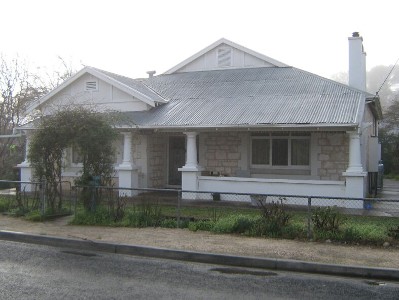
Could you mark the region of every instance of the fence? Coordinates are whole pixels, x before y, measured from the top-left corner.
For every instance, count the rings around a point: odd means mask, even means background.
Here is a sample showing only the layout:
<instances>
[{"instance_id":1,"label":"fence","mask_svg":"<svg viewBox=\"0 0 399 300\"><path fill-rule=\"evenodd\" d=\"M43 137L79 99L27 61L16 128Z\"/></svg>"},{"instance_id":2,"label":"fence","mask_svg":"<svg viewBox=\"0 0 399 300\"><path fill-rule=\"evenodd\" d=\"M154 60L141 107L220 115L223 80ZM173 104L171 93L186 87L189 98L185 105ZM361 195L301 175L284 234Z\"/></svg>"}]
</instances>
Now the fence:
<instances>
[{"instance_id":1,"label":"fence","mask_svg":"<svg viewBox=\"0 0 399 300\"><path fill-rule=\"evenodd\" d=\"M40 182L16 181L0 180L0 184L2 188L0 191L0 211L7 212L17 215L24 215L30 212L36 211L43 215L53 215L68 214L72 213L72 205L75 199L72 194L72 187L69 181L58 182L51 190L45 181Z\"/></svg>"},{"instance_id":2,"label":"fence","mask_svg":"<svg viewBox=\"0 0 399 300\"><path fill-rule=\"evenodd\" d=\"M78 213L84 211L95 211L100 210L109 219L119 222L125 219L136 222L134 226L140 227L149 226L179 227L191 221L198 221L217 220L232 213L245 214L259 217L260 209L275 204L281 205L288 211L303 214L308 237L312 236L313 223L312 216L315 208L324 207L336 207L339 212L347 215L374 216L390 218L397 224L399 215L399 200L393 199L367 198L350 198L306 196L215 192L184 191L177 189L135 189L95 186L71 186L69 182L63 182L59 183L55 200L50 201L45 182L0 181L9 185L9 189L0 191L0 209L9 211L15 210L26 212L37 210L44 214ZM140 220L133 219L140 215ZM155 220L154 224L150 219Z\"/></svg>"},{"instance_id":3,"label":"fence","mask_svg":"<svg viewBox=\"0 0 399 300\"><path fill-rule=\"evenodd\" d=\"M156 223L134 224L139 227L148 225L153 226L180 227L183 223L191 221L214 220L235 212L259 216L260 208L275 204L283 205L288 212L298 212L305 216L308 237L312 236L313 221L312 216L315 208L324 207L335 207L340 213L348 215L390 217L397 221L399 216L399 200L391 199L367 198L349 198L329 197L259 194L200 192L196 191L183 191L176 189L135 189L104 187L82 186L76 186L74 194L76 198L75 205L75 213L84 208L92 210L100 206L115 221L121 220L128 212L141 213L142 217L152 215L158 218Z\"/></svg>"}]
</instances>

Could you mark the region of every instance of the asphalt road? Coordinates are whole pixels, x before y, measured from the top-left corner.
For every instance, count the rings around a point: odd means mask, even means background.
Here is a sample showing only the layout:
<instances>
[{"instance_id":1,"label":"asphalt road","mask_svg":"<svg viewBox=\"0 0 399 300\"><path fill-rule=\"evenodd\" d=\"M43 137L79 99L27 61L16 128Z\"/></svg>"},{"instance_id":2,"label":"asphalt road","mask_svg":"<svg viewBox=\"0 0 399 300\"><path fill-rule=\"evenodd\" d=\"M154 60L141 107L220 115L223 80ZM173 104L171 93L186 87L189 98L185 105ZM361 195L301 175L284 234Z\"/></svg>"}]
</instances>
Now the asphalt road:
<instances>
[{"instance_id":1,"label":"asphalt road","mask_svg":"<svg viewBox=\"0 0 399 300\"><path fill-rule=\"evenodd\" d=\"M283 272L270 272L266 270L231 268L214 265L179 262L167 260L142 258L129 256L58 248L11 242L0 241L0 299L335 299L399 299L399 282L387 282Z\"/></svg>"}]
</instances>

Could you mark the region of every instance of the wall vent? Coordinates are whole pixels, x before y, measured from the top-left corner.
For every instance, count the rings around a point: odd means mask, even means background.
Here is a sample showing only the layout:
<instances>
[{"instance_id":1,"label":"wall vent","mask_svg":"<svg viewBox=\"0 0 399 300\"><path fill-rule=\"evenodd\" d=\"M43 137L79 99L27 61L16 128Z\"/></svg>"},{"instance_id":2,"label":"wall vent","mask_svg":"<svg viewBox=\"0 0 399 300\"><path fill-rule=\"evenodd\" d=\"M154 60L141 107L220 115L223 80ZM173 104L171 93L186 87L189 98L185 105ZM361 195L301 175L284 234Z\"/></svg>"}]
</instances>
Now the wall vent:
<instances>
[{"instance_id":1,"label":"wall vent","mask_svg":"<svg viewBox=\"0 0 399 300\"><path fill-rule=\"evenodd\" d=\"M221 67L230 67L232 64L232 48L226 47L221 47L223 48L218 48L217 52L218 60L218 66Z\"/></svg>"},{"instance_id":2,"label":"wall vent","mask_svg":"<svg viewBox=\"0 0 399 300\"><path fill-rule=\"evenodd\" d=\"M85 84L85 91L98 91L98 82L96 81L86 81Z\"/></svg>"}]
</instances>

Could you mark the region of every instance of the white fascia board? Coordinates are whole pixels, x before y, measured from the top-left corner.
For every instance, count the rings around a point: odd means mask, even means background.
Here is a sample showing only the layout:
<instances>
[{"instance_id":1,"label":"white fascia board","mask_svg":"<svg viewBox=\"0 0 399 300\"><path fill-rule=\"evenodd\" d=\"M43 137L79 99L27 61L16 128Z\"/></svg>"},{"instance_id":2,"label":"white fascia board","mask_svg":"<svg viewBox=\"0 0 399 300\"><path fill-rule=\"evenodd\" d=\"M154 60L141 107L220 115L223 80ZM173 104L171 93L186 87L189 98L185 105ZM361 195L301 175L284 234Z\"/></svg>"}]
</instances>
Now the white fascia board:
<instances>
[{"instance_id":1,"label":"white fascia board","mask_svg":"<svg viewBox=\"0 0 399 300\"><path fill-rule=\"evenodd\" d=\"M149 97L126 85L106 75L92 67L86 66L81 70L58 86L33 104L27 109L27 113L31 113L34 110L38 108L55 95L62 90L74 82L82 76L87 73L92 75L116 87L130 95L148 104L153 107L155 107L155 101ZM158 97L166 103L167 101L160 96Z\"/></svg>"},{"instance_id":2,"label":"white fascia board","mask_svg":"<svg viewBox=\"0 0 399 300\"><path fill-rule=\"evenodd\" d=\"M89 67L85 67L71 77L66 80L58 86L39 99L29 107L27 109L27 113L31 113L31 112L39 107L52 97L57 94L57 93L71 84L79 78L88 71Z\"/></svg>"},{"instance_id":3,"label":"white fascia board","mask_svg":"<svg viewBox=\"0 0 399 300\"><path fill-rule=\"evenodd\" d=\"M155 125L157 126L144 125L144 126L136 124L128 128L143 129L154 129L162 131L166 131L170 130L175 131L203 130L212 131L223 131L227 130L252 131L262 130L279 131L312 131L316 132L329 131L351 131L355 130L359 128L359 124L356 123L352 124L328 124L320 123L322 124L303 125L299 124L297 125L289 124L285 125L281 124L275 125L268 124L248 125L222 125L216 126L212 125L194 126L187 125L177 126L169 126ZM128 127L122 126L117 127L120 128L126 128Z\"/></svg>"},{"instance_id":4,"label":"white fascia board","mask_svg":"<svg viewBox=\"0 0 399 300\"><path fill-rule=\"evenodd\" d=\"M170 69L163 73L166 74L171 74L177 71L186 65L192 62L198 58L206 53L222 44L225 44L238 49L242 51L250 54L262 60L264 60L278 67L288 67L288 65L252 50L240 45L233 42L224 38L222 38L207 47L193 55L188 58L182 62Z\"/></svg>"},{"instance_id":5,"label":"white fascia board","mask_svg":"<svg viewBox=\"0 0 399 300\"><path fill-rule=\"evenodd\" d=\"M360 96L361 98L358 103L358 106L356 118L356 123L360 125L363 121L365 108L366 102L366 98L364 94L361 94Z\"/></svg>"},{"instance_id":6,"label":"white fascia board","mask_svg":"<svg viewBox=\"0 0 399 300\"><path fill-rule=\"evenodd\" d=\"M110 84L116 87L122 91L148 104L153 107L155 107L155 101L149 97L126 85L120 82L115 79L108 76L94 69L90 69L89 73Z\"/></svg>"}]
</instances>

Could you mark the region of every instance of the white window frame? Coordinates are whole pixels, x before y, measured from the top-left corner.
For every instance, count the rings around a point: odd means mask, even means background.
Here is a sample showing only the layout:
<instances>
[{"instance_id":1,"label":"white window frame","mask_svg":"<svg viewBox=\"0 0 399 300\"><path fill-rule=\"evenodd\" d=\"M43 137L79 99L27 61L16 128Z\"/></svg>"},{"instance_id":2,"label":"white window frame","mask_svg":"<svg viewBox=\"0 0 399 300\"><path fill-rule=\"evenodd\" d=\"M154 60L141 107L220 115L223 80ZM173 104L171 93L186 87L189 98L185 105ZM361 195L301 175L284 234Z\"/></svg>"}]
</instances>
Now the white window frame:
<instances>
[{"instance_id":1,"label":"white window frame","mask_svg":"<svg viewBox=\"0 0 399 300\"><path fill-rule=\"evenodd\" d=\"M311 135L307 136L298 136L294 135L293 136L291 132L287 135L273 135L270 133L263 135L252 135L250 138L250 167L256 169L280 169L311 170ZM309 165L292 165L292 140L309 140ZM253 143L252 141L258 139L265 139L269 140L269 149L270 153L269 158L269 164L253 164L252 159L252 147ZM288 154L288 165L272 165L273 158L273 154L272 143L274 139L283 139L288 140L287 150Z\"/></svg>"}]
</instances>

